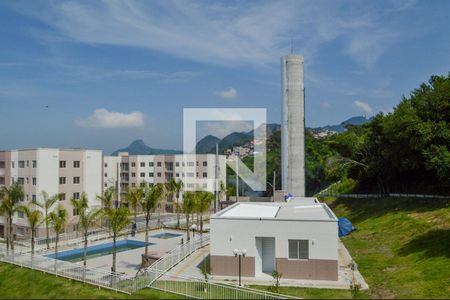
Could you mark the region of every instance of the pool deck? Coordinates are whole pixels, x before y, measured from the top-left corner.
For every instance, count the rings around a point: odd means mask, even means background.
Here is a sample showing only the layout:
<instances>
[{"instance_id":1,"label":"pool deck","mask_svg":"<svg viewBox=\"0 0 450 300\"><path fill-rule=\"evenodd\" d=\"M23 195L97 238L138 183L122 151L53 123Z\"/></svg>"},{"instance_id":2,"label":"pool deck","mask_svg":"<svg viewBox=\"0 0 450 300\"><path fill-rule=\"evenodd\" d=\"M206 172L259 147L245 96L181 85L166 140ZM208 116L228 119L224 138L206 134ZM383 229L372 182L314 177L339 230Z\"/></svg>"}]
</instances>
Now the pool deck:
<instances>
[{"instance_id":1,"label":"pool deck","mask_svg":"<svg viewBox=\"0 0 450 300\"><path fill-rule=\"evenodd\" d=\"M155 244L149 245L149 254L153 256L161 257L174 248L181 244L182 237L186 242L186 232L181 230L167 229L149 230L149 242ZM145 251L145 247L138 248L117 253L116 256L116 272L131 276L135 276L141 265L141 256ZM98 268L110 271L112 263L112 254L102 256L93 258L87 260L87 267ZM129 240L145 241L145 233L141 232L134 237L129 236L121 236L118 240L128 239ZM163 232L178 234L182 234L179 236L167 239L156 238L150 236L160 233L165 233ZM112 239L104 239L106 240L101 240L90 243L88 246L93 246L110 242L112 242ZM58 251L63 251L74 248L63 247ZM83 261L76 262L76 264L82 265Z\"/></svg>"}]
</instances>

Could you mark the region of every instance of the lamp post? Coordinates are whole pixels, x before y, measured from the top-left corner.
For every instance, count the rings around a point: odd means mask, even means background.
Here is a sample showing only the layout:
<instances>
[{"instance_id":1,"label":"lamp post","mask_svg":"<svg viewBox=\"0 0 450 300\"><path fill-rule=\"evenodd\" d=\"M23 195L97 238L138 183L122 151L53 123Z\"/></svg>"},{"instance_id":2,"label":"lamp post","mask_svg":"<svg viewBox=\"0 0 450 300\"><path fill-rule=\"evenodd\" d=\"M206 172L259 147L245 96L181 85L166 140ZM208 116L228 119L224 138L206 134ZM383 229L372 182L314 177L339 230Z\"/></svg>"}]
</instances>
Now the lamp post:
<instances>
[{"instance_id":1,"label":"lamp post","mask_svg":"<svg viewBox=\"0 0 450 300\"><path fill-rule=\"evenodd\" d=\"M191 229L193 233L193 238L195 241L195 231L197 228L196 224L192 224Z\"/></svg>"},{"instance_id":2,"label":"lamp post","mask_svg":"<svg viewBox=\"0 0 450 300\"><path fill-rule=\"evenodd\" d=\"M241 284L241 257L245 257L246 251L246 249L238 250L239 249L234 249L233 254L234 252L235 257L238 257L239 271L239 286L243 286Z\"/></svg>"}]
</instances>

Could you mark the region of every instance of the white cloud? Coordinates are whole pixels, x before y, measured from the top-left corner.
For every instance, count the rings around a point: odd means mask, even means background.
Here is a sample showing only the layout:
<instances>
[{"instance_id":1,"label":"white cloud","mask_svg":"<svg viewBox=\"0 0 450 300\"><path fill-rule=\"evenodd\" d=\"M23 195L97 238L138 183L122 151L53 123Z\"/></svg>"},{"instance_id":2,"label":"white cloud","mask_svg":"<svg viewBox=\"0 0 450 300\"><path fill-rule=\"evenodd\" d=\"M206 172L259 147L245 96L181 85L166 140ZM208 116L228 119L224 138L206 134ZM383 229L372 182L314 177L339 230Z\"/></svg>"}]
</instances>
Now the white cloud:
<instances>
[{"instance_id":1,"label":"white cloud","mask_svg":"<svg viewBox=\"0 0 450 300\"><path fill-rule=\"evenodd\" d=\"M372 109L368 103L361 101L356 100L355 102L354 100L354 105L365 113L370 114L371 114L373 110Z\"/></svg>"},{"instance_id":2,"label":"white cloud","mask_svg":"<svg viewBox=\"0 0 450 300\"><path fill-rule=\"evenodd\" d=\"M144 124L144 116L142 112L137 111L129 113L114 112L103 109L96 109L91 116L85 119L79 119L75 120L75 124L81 127L102 128L127 128L142 127Z\"/></svg>"},{"instance_id":3,"label":"white cloud","mask_svg":"<svg viewBox=\"0 0 450 300\"><path fill-rule=\"evenodd\" d=\"M223 98L228 99L234 99L238 97L238 93L237 90L231 87L227 90L221 91L217 91L215 94Z\"/></svg>"},{"instance_id":4,"label":"white cloud","mask_svg":"<svg viewBox=\"0 0 450 300\"><path fill-rule=\"evenodd\" d=\"M381 5L375 5L369 9L364 5L349 4L337 1L333 2L273 1L260 2L257 6L240 1L233 5L228 2L180 1L119 1L106 0L97 2L49 1L47 5L34 7L29 5L11 4L17 11L40 19L55 29L50 32L40 32L39 38L44 39L49 35L59 34L61 38L94 45L99 44L137 47L149 49L194 61L225 66L248 64L257 65L278 64L278 57L289 52L290 42L293 38L295 52L302 53L311 62L324 44L339 40L342 47L342 51L364 66L371 67L393 43L400 43L402 38L411 32L410 28L400 28L391 22L399 11L411 8L415 2L390 3Z\"/></svg>"}]
</instances>

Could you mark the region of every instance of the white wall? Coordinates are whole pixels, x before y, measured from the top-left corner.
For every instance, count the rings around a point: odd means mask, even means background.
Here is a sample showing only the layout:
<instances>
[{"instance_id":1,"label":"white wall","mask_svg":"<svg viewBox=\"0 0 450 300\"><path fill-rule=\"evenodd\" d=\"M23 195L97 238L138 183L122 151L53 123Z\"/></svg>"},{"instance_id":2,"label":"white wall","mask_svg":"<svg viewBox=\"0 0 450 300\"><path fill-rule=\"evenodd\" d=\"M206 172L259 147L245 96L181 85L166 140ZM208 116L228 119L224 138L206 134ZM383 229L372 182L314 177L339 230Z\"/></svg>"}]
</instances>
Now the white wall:
<instances>
[{"instance_id":1,"label":"white wall","mask_svg":"<svg viewBox=\"0 0 450 300\"><path fill-rule=\"evenodd\" d=\"M288 239L305 239L309 240L309 251L310 259L321 259L338 260L338 254L337 250L338 244L338 231L337 222L303 221L265 220L251 220L229 219L214 218L210 220L211 226L211 245L210 247L211 255L218 255L229 256L233 255L233 249L246 249L248 256L255 257L257 253L255 237L275 237L275 249L277 258L288 258Z\"/></svg>"},{"instance_id":2,"label":"white wall","mask_svg":"<svg viewBox=\"0 0 450 300\"><path fill-rule=\"evenodd\" d=\"M85 162L84 167L84 192L86 192L88 196L89 202L90 207L96 206L100 206L101 202L96 197L102 194L103 175L102 172L102 152L97 150L85 150L84 153L84 158Z\"/></svg>"}]
</instances>

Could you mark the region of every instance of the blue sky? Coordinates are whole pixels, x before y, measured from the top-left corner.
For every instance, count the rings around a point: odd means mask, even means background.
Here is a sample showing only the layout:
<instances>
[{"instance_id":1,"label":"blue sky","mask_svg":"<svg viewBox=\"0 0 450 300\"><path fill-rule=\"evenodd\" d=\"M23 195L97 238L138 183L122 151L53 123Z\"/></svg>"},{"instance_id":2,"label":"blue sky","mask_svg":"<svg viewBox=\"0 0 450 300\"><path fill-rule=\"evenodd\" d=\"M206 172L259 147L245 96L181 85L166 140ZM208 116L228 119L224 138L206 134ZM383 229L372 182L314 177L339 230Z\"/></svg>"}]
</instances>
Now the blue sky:
<instances>
[{"instance_id":1,"label":"blue sky","mask_svg":"<svg viewBox=\"0 0 450 300\"><path fill-rule=\"evenodd\" d=\"M355 115L372 115L380 111L387 112L414 88L434 74L447 74L450 69L450 1L167 1L37 1L0 1L0 127L0 148L45 147L77 147L101 149L110 152L125 145L137 138L142 138L148 145L158 148L182 148L182 112L184 107L267 107L268 122L280 122L280 56L289 53L292 39L295 53L305 56L306 122L308 126L335 124Z\"/></svg>"}]
</instances>

